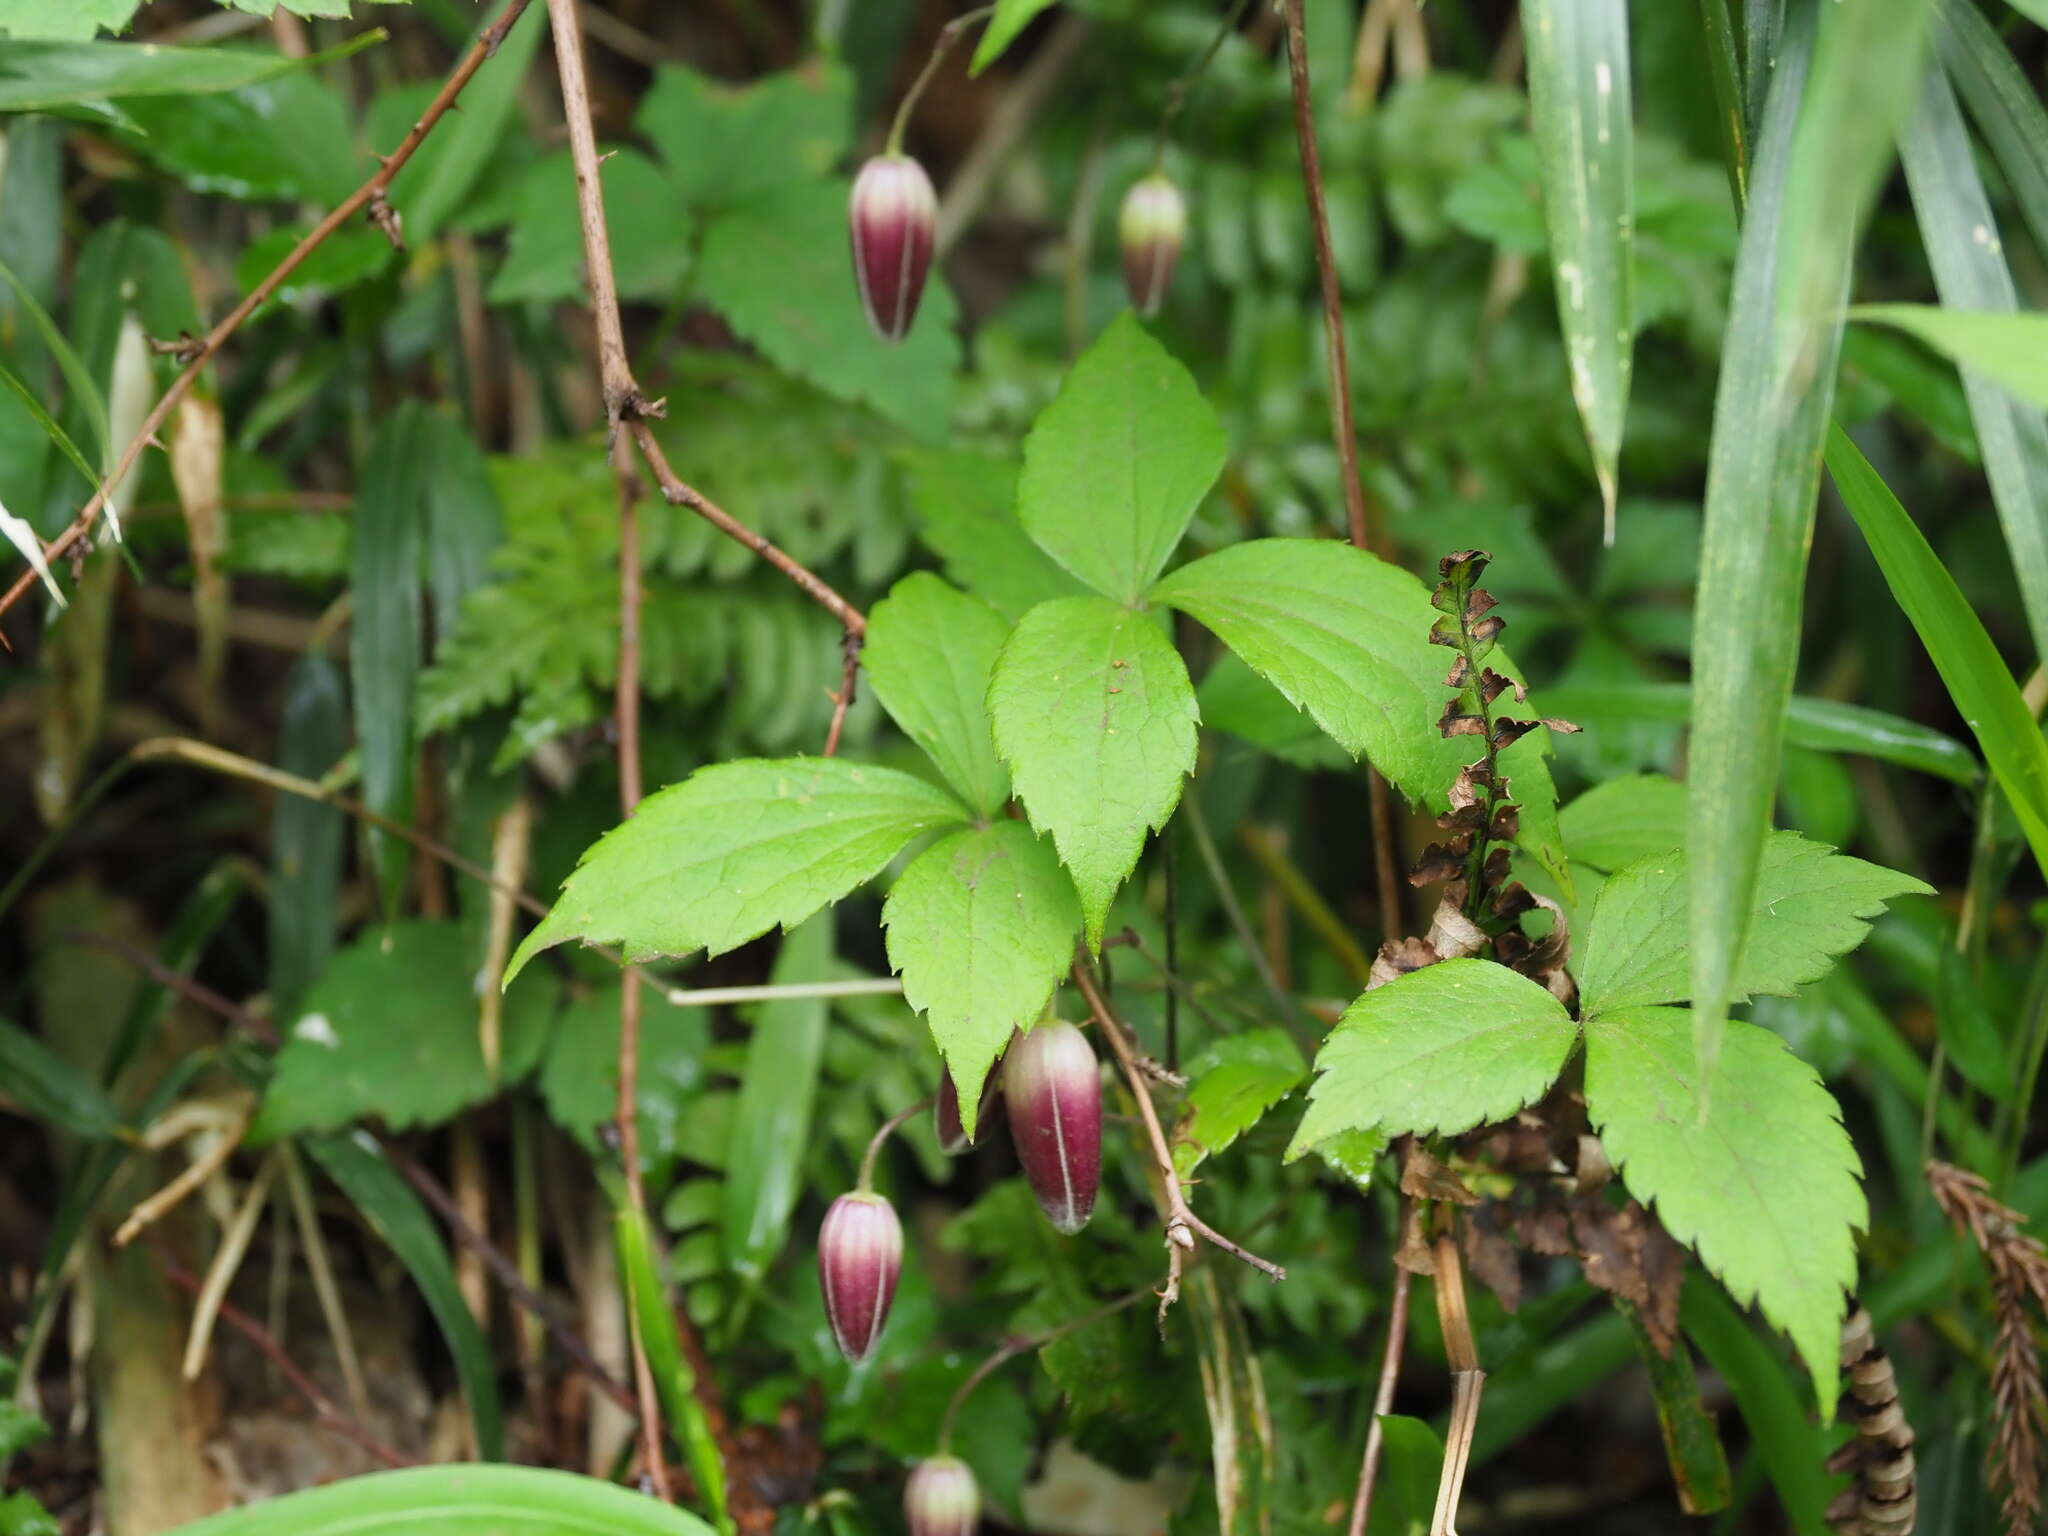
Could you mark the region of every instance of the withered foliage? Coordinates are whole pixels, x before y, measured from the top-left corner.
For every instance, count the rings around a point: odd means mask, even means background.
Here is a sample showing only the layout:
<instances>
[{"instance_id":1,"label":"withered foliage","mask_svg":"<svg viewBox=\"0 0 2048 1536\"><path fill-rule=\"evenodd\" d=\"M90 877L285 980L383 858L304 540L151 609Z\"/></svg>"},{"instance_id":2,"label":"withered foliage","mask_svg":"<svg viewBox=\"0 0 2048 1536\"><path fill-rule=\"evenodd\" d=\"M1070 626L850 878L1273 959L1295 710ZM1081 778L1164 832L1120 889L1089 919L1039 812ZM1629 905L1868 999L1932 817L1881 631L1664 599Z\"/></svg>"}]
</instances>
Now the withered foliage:
<instances>
[{"instance_id":1,"label":"withered foliage","mask_svg":"<svg viewBox=\"0 0 2048 1536\"><path fill-rule=\"evenodd\" d=\"M1990 1273L1997 1325L1992 1368L1994 1434L1988 1457L1991 1482L2002 1491L2004 1517L2013 1536L2034 1531L2042 1509L2040 1416L2048 1411L2048 1399L2026 1302L2048 1311L2048 1248L2025 1231L2025 1216L1991 1196L1986 1179L1938 1160L1926 1169L1930 1189L1943 1212L1981 1250Z\"/></svg>"},{"instance_id":2,"label":"withered foliage","mask_svg":"<svg viewBox=\"0 0 2048 1536\"><path fill-rule=\"evenodd\" d=\"M1499 755L1541 724L1567 733L1578 728L1561 720L1512 718L1494 709L1504 692L1525 703L1526 689L1485 664L1506 622L1492 611L1497 601L1477 583L1491 558L1483 551L1465 550L1444 557L1432 602L1440 616L1432 625L1430 640L1455 652L1444 685L1454 692L1437 723L1444 738L1477 737L1482 754L1462 769L1449 790L1449 807L1436 823L1447 836L1426 846L1408 877L1418 887L1445 882L1445 891L1427 939L1394 941L1383 947L1375 975L1385 966L1388 978L1442 959L1484 955L1540 981L1569 1005L1576 993L1563 966L1569 943L1562 911L1511 878L1511 847L1520 830L1520 807L1510 798L1511 780L1500 772ZM1534 941L1522 931L1521 917L1540 905L1552 913L1551 932Z\"/></svg>"},{"instance_id":3,"label":"withered foliage","mask_svg":"<svg viewBox=\"0 0 2048 1536\"><path fill-rule=\"evenodd\" d=\"M1844 1323L1840 1359L1846 1382L1845 1415L1856 1425L1857 1437L1840 1447L1828 1461L1829 1472L1853 1474L1853 1482L1830 1503L1826 1518L1837 1536L1909 1536L1917 1515L1917 1485L1913 1430L1905 1415L1891 1363L1876 1339L1869 1314L1859 1304Z\"/></svg>"}]
</instances>

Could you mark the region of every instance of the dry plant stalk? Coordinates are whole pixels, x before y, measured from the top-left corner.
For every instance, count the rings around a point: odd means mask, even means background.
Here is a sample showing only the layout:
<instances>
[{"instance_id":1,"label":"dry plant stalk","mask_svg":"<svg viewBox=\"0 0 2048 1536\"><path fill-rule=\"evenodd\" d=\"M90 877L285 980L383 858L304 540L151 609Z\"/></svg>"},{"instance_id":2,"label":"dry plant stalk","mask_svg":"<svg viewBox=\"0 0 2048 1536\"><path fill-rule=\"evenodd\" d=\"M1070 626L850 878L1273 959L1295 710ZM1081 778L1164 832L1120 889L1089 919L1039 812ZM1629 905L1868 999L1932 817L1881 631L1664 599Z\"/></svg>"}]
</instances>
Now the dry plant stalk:
<instances>
[{"instance_id":1,"label":"dry plant stalk","mask_svg":"<svg viewBox=\"0 0 2048 1536\"><path fill-rule=\"evenodd\" d=\"M1826 1518L1837 1536L1910 1536L1917 1514L1917 1482L1913 1430L1904 1413L1891 1363L1876 1339L1869 1313L1857 1305L1843 1326L1840 1358L1846 1379L1849 1415L1857 1426L1857 1437L1840 1448L1828 1462L1830 1472L1853 1472L1854 1482L1829 1505Z\"/></svg>"},{"instance_id":2,"label":"dry plant stalk","mask_svg":"<svg viewBox=\"0 0 2048 1536\"><path fill-rule=\"evenodd\" d=\"M1991 1275L1997 1324L1992 1371L1994 1433L1987 1460L1991 1484L2002 1491L2002 1510L2011 1536L2025 1536L2037 1526L2042 1507L2040 1416L2048 1411L2048 1396L2026 1306L2029 1296L2036 1306L2048 1311L2048 1253L2040 1239L2025 1233L2025 1216L1991 1196L1985 1178L1939 1161L1929 1161L1926 1178L1937 1203L1961 1233L1967 1233L1983 1255Z\"/></svg>"}]
</instances>

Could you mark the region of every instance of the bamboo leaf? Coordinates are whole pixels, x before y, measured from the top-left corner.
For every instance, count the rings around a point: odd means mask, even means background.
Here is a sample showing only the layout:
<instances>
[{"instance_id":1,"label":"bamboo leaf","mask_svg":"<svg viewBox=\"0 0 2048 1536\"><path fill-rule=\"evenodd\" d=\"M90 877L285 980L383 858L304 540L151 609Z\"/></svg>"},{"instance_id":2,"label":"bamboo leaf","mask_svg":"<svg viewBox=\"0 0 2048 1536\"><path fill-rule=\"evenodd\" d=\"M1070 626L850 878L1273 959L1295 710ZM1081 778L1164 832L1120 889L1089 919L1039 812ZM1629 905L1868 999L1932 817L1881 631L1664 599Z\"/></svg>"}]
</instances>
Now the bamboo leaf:
<instances>
[{"instance_id":1,"label":"bamboo leaf","mask_svg":"<svg viewBox=\"0 0 2048 1536\"><path fill-rule=\"evenodd\" d=\"M1965 721L1969 721L1991 771L2011 803L2039 866L2048 871L2048 745L1996 648L1953 579L1903 507L1847 435L1837 428L1828 442L1827 463L1833 481L1862 532L1894 596L1921 639Z\"/></svg>"},{"instance_id":2,"label":"bamboo leaf","mask_svg":"<svg viewBox=\"0 0 2048 1536\"><path fill-rule=\"evenodd\" d=\"M1956 88L1974 118L2041 252L2048 253L2048 115L2036 88L1984 16L1966 0L1948 0L1940 8L1936 42Z\"/></svg>"},{"instance_id":3,"label":"bamboo leaf","mask_svg":"<svg viewBox=\"0 0 2048 1536\"><path fill-rule=\"evenodd\" d=\"M1566 344L1571 383L1601 489L1607 542L1612 543L1618 487L1617 466L1632 371L1633 317L1633 128L1626 0L1522 0L1533 128L1541 165L1544 203L1560 323Z\"/></svg>"},{"instance_id":4,"label":"bamboo leaf","mask_svg":"<svg viewBox=\"0 0 2048 1536\"><path fill-rule=\"evenodd\" d=\"M1710 1084L1772 810L1786 710L1797 665L1801 595L1818 485L1820 451L1832 401L1855 227L1884 160L1894 119L1884 85L1911 80L1924 34L1925 6L1817 7L1809 1L1792 6L1773 68L1735 272L1709 460L1695 634L1688 846L1692 849L1691 920L1698 1083Z\"/></svg>"}]
</instances>

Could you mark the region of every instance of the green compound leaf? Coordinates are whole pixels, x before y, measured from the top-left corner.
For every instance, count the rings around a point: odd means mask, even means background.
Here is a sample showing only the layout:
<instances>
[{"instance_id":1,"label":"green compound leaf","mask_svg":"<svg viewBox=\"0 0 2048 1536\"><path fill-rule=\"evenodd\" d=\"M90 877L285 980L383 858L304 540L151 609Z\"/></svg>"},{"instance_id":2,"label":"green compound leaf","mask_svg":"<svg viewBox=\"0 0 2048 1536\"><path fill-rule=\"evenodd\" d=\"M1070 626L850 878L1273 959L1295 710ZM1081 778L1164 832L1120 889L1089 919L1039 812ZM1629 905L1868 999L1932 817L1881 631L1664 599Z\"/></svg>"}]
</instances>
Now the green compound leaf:
<instances>
[{"instance_id":1,"label":"green compound leaf","mask_svg":"<svg viewBox=\"0 0 2048 1536\"><path fill-rule=\"evenodd\" d=\"M1583 422L1604 504L1608 538L1612 542L1618 486L1617 466L1632 372L1633 315L1634 143L1626 0L1522 0L1532 123L1542 171L1543 197L1561 330L1565 339L1573 395Z\"/></svg>"},{"instance_id":2,"label":"green compound leaf","mask_svg":"<svg viewBox=\"0 0 2048 1536\"><path fill-rule=\"evenodd\" d=\"M1868 1222L1859 1164L1835 1103L1814 1072L1770 1032L1748 1023L1730 1022L1711 1085L1698 1082L1687 1010L1672 1008L1631 1008L1588 1019L1585 1091L1589 1114L1631 1194L1655 1209L1668 1231L1692 1247L1740 1304L1758 1303L1766 1318L1790 1335L1810 1371L1825 1415L1834 1405L1840 1327L1856 1274L1855 1232Z\"/></svg>"},{"instance_id":3,"label":"green compound leaf","mask_svg":"<svg viewBox=\"0 0 2048 1536\"><path fill-rule=\"evenodd\" d=\"M1686 810L1686 785L1662 775L1644 774L1610 780L1587 791L1560 811L1559 822L1564 844L1572 859L1603 871L1613 871L1670 850L1675 831L1683 827Z\"/></svg>"},{"instance_id":4,"label":"green compound leaf","mask_svg":"<svg viewBox=\"0 0 2048 1536\"><path fill-rule=\"evenodd\" d=\"M1224 1151L1258 1123L1308 1075L1301 1053L1286 1030L1273 1026L1225 1036L1204 1050L1190 1065L1185 1115L1173 1135L1175 1170L1185 1179L1207 1157Z\"/></svg>"},{"instance_id":5,"label":"green compound leaf","mask_svg":"<svg viewBox=\"0 0 2048 1536\"><path fill-rule=\"evenodd\" d=\"M1338 1132L1375 1127L1391 1135L1413 1132L1453 1133L1505 1118L1542 1096L1558 1075L1578 1035L1578 1027L1559 1001L1538 984L1492 961L1457 959L1424 968L1363 994L1352 1003L1319 1050L1309 1106L1286 1156L1291 1161Z\"/></svg>"},{"instance_id":6,"label":"green compound leaf","mask_svg":"<svg viewBox=\"0 0 2048 1536\"><path fill-rule=\"evenodd\" d=\"M338 953L306 991L291 1024L250 1137L259 1141L311 1131L333 1130L373 1116L392 1129L439 1124L497 1092L478 1043L477 962L458 924L446 921L410 920L367 931ZM547 1042L554 1000L551 986L528 983L510 990L502 1020L501 1082L517 1082L537 1065Z\"/></svg>"},{"instance_id":7,"label":"green compound leaf","mask_svg":"<svg viewBox=\"0 0 2048 1536\"><path fill-rule=\"evenodd\" d=\"M989 21L970 63L969 75L978 75L999 57L1035 18L1057 0L997 0L993 16Z\"/></svg>"},{"instance_id":8,"label":"green compound leaf","mask_svg":"<svg viewBox=\"0 0 2048 1536\"><path fill-rule=\"evenodd\" d=\"M1873 918L1895 897L1932 889L1911 876L1841 854L1790 831L1772 833L1760 862L1745 946L1730 981L1730 1001L1742 1001L1756 994L1789 995L1827 973L1836 958L1861 943ZM1588 1017L1614 1009L1679 1002L1688 999L1692 978L1687 950L1687 857L1675 849L1623 868L1605 883L1594 903L1578 971L1583 1013Z\"/></svg>"},{"instance_id":9,"label":"green compound leaf","mask_svg":"<svg viewBox=\"0 0 2048 1536\"><path fill-rule=\"evenodd\" d=\"M796 182L814 182L828 175L847 149L853 129L854 77L843 64L813 62L794 70L761 76L739 87L683 67L660 67L635 116L635 126L661 157L684 207L693 210L727 207ZM834 249L845 263L844 236Z\"/></svg>"},{"instance_id":10,"label":"green compound leaf","mask_svg":"<svg viewBox=\"0 0 2048 1536\"><path fill-rule=\"evenodd\" d=\"M1090 945L1098 943L1110 902L1137 860L1147 831L1163 826L1178 801L1183 779L1195 767L1198 707L1183 660L1152 618L1091 595L1041 603L1017 625L998 660L988 699L997 750L1011 768L1015 787L1035 827L1050 833L1079 893Z\"/></svg>"},{"instance_id":11,"label":"green compound leaf","mask_svg":"<svg viewBox=\"0 0 2048 1536\"><path fill-rule=\"evenodd\" d=\"M906 773L828 758L746 759L710 767L645 799L633 815L587 850L551 912L522 942L507 969L508 982L537 952L571 938L621 946L630 961L704 950L716 956L775 927L790 927L876 873L913 836L964 820L963 808L946 792Z\"/></svg>"},{"instance_id":12,"label":"green compound leaf","mask_svg":"<svg viewBox=\"0 0 2048 1536\"><path fill-rule=\"evenodd\" d=\"M973 1136L983 1080L1015 1030L1034 1022L1072 958L1082 912L1072 881L1049 845L1022 822L1002 819L989 826L956 832L936 842L913 861L892 888L883 910L890 964L903 976L906 998L925 1018L957 1088L963 1130Z\"/></svg>"},{"instance_id":13,"label":"green compound leaf","mask_svg":"<svg viewBox=\"0 0 2048 1536\"><path fill-rule=\"evenodd\" d=\"M559 1471L504 1465L457 1464L375 1473L288 1494L179 1527L178 1536L417 1536L429 1530L445 1536L712 1536L712 1528L687 1512L603 1480Z\"/></svg>"},{"instance_id":14,"label":"green compound leaf","mask_svg":"<svg viewBox=\"0 0 2048 1536\"><path fill-rule=\"evenodd\" d=\"M1019 517L1027 533L1065 568L1105 596L1127 603L1135 602L1163 568L1226 461L1227 440L1220 422L1186 370L1126 310L1073 366L1055 400L1040 414L1026 442L1019 491Z\"/></svg>"},{"instance_id":15,"label":"green compound leaf","mask_svg":"<svg viewBox=\"0 0 2048 1536\"><path fill-rule=\"evenodd\" d=\"M605 153L599 174L609 218L614 274L622 298L659 301L669 298L688 267L694 230L688 212L676 200L668 179L654 162L632 149L614 148ZM523 174L506 258L489 285L486 297L495 304L576 300L584 294L582 233L578 222L561 218L563 208L576 206L573 158L566 152L538 161Z\"/></svg>"},{"instance_id":16,"label":"green compound leaf","mask_svg":"<svg viewBox=\"0 0 2048 1536\"><path fill-rule=\"evenodd\" d=\"M903 578L871 612L860 661L877 698L906 735L918 744L973 811L984 818L995 814L1010 797L1009 775L994 750L986 699L996 660L1008 635L1008 627L994 609L922 571Z\"/></svg>"}]
</instances>

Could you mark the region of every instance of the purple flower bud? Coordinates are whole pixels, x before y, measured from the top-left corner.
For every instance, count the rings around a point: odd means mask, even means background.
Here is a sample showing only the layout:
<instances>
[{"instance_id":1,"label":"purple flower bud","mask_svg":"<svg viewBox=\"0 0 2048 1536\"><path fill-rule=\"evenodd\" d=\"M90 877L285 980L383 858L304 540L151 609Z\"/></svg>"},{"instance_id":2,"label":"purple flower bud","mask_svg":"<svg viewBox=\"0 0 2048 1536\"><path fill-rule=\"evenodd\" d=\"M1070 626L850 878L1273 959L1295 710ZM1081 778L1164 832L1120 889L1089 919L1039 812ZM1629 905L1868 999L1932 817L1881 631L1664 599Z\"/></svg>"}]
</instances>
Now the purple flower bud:
<instances>
[{"instance_id":1,"label":"purple flower bud","mask_svg":"<svg viewBox=\"0 0 2048 1536\"><path fill-rule=\"evenodd\" d=\"M1071 1023L1055 1020L1042 1023L1012 1042L1005 1059L1004 1089L1013 1138L1024 1171L1047 1216L1062 1233L1076 1233L1089 1221L1097 1194L1101 1155L1101 1094L1097 1060L1084 1034Z\"/></svg>"},{"instance_id":2,"label":"purple flower bud","mask_svg":"<svg viewBox=\"0 0 2048 1536\"><path fill-rule=\"evenodd\" d=\"M1133 305L1146 317L1156 313L1163 301L1185 238L1187 222L1183 200L1175 184L1162 173L1154 173L1134 183L1124 197L1119 214L1119 233L1125 282Z\"/></svg>"},{"instance_id":3,"label":"purple flower bud","mask_svg":"<svg viewBox=\"0 0 2048 1536\"><path fill-rule=\"evenodd\" d=\"M933 254L937 201L931 181L919 162L898 152L873 157L863 166L853 186L850 204L850 230L855 271L862 301L875 333L886 342L899 342L911 327Z\"/></svg>"},{"instance_id":4,"label":"purple flower bud","mask_svg":"<svg viewBox=\"0 0 2048 1536\"><path fill-rule=\"evenodd\" d=\"M858 1191L839 1197L829 1210L819 1233L819 1266L826 1312L839 1348L846 1359L858 1363L871 1353L883 1329L900 1274L903 1242L899 1220L888 1200L871 1193Z\"/></svg>"},{"instance_id":5,"label":"purple flower bud","mask_svg":"<svg viewBox=\"0 0 2048 1536\"><path fill-rule=\"evenodd\" d=\"M973 1145L963 1130L956 1086L949 1069L942 1068L935 1110L935 1129L941 1150L948 1156L957 1156ZM985 1133L992 1114L999 1108L999 1066L990 1072L983 1085L978 1105L977 1135Z\"/></svg>"},{"instance_id":6,"label":"purple flower bud","mask_svg":"<svg viewBox=\"0 0 2048 1536\"><path fill-rule=\"evenodd\" d=\"M979 1522L979 1494L973 1471L964 1461L949 1455L937 1455L918 1464L906 1482L904 1503L909 1536L975 1536Z\"/></svg>"}]
</instances>

